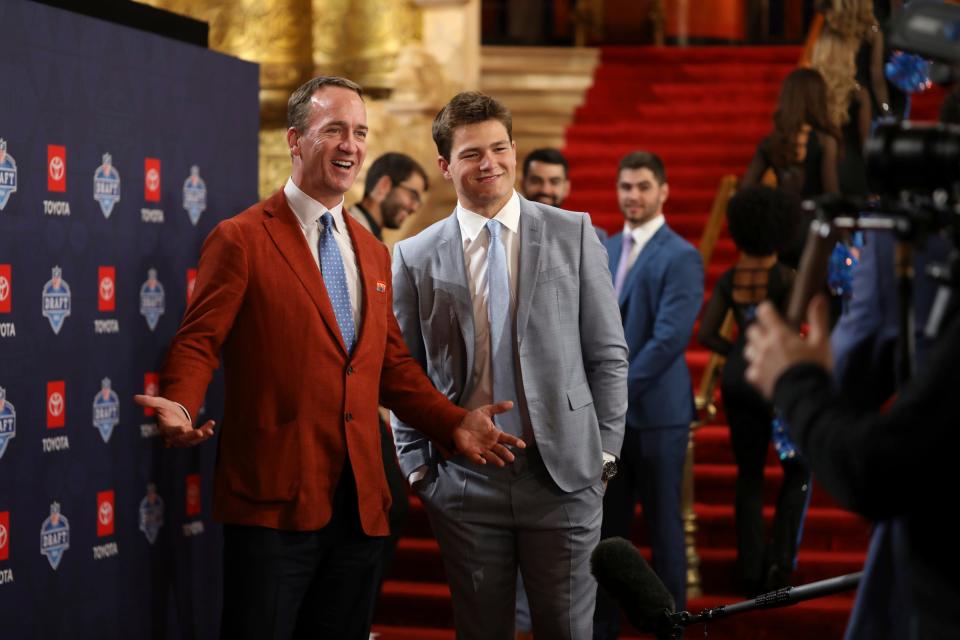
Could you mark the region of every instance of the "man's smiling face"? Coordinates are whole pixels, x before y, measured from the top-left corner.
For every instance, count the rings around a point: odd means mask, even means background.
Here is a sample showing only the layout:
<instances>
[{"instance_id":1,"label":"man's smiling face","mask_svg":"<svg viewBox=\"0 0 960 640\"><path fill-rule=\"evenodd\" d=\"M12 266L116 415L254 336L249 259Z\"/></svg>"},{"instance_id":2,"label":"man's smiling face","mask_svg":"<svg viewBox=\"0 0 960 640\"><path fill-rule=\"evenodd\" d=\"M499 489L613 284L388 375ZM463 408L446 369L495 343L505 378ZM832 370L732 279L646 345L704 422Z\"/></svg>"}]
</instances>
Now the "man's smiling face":
<instances>
[{"instance_id":1,"label":"man's smiling face","mask_svg":"<svg viewBox=\"0 0 960 640\"><path fill-rule=\"evenodd\" d=\"M354 182L365 158L367 131L365 106L360 96L352 90L336 86L326 86L314 93L311 99L311 116L305 130L301 133L290 128L287 135L294 162L293 173L294 181L305 193L329 208L336 205Z\"/></svg>"}]
</instances>

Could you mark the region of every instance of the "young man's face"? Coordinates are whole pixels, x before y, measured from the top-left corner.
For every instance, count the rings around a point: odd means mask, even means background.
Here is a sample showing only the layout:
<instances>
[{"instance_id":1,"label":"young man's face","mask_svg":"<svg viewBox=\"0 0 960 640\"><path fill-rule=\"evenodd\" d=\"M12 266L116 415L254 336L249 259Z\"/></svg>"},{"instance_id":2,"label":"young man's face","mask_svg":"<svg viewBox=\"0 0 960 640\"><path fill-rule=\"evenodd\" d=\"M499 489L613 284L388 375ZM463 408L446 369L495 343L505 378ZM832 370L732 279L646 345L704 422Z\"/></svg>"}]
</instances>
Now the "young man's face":
<instances>
[{"instance_id":1,"label":"young man's face","mask_svg":"<svg viewBox=\"0 0 960 640\"><path fill-rule=\"evenodd\" d=\"M617 184L618 203L626 221L632 227L638 226L662 214L663 204L667 200L669 189L667 183L660 184L651 170L646 168L624 169L620 171Z\"/></svg>"},{"instance_id":2,"label":"young man's face","mask_svg":"<svg viewBox=\"0 0 960 640\"><path fill-rule=\"evenodd\" d=\"M534 160L530 162L521 184L523 195L528 199L554 206L560 206L568 194L570 186L563 165Z\"/></svg>"},{"instance_id":3,"label":"young man's face","mask_svg":"<svg viewBox=\"0 0 960 640\"><path fill-rule=\"evenodd\" d=\"M294 180L305 193L328 207L335 206L354 182L365 158L367 130L365 106L359 95L351 89L334 86L326 86L314 93L311 99L311 116L305 129L301 134L291 128L287 133L288 144L294 159Z\"/></svg>"},{"instance_id":4,"label":"young man's face","mask_svg":"<svg viewBox=\"0 0 960 640\"><path fill-rule=\"evenodd\" d=\"M469 210L492 217L506 202L512 193L515 182L516 164L516 145L510 138L505 127L499 120L492 119L483 122L459 126L454 130L449 162L441 156L438 160L439 167L445 178L452 181L461 204Z\"/></svg>"}]
</instances>

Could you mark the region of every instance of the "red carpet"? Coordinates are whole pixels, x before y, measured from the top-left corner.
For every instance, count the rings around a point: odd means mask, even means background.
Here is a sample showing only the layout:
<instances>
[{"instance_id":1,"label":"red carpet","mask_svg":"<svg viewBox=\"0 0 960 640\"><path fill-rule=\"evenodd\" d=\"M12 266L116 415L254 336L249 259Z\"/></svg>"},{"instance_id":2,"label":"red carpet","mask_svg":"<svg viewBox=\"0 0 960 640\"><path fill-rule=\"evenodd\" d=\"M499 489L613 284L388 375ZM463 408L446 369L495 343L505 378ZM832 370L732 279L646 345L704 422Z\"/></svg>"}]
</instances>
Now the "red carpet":
<instances>
[{"instance_id":1,"label":"red carpet","mask_svg":"<svg viewBox=\"0 0 960 640\"><path fill-rule=\"evenodd\" d=\"M604 48L594 83L567 134L565 152L571 164L572 193L564 207L591 213L594 222L615 233L622 224L615 193L616 164L629 150L646 149L660 154L665 161L672 194L666 208L668 224L697 245L719 181L724 174L743 174L758 141L768 130L780 83L801 56L799 47L703 47L694 49ZM411 519L377 608L374 629L382 640L453 639L452 611L440 556L421 505L413 497ZM695 506L698 517L697 551L700 555L704 597L691 600L687 606L692 612L737 601L732 580L735 554L732 506L735 472L726 426L707 426L697 433ZM796 585L860 570L869 536L868 523L835 507L828 496L815 485L799 557ZM852 603L852 594L809 602L787 609L757 612L712 623L707 630L711 639L841 638ZM724 235L715 249L715 262L708 267L707 290L736 257L732 242ZM782 474L771 452L765 489L766 505L773 505ZM704 350L690 349L687 359L697 380L709 357ZM914 113L935 117L939 96L924 96ZM633 539L646 552L639 511ZM700 626L691 628L686 637L699 637L705 630ZM764 511L769 526L772 506Z\"/></svg>"}]
</instances>

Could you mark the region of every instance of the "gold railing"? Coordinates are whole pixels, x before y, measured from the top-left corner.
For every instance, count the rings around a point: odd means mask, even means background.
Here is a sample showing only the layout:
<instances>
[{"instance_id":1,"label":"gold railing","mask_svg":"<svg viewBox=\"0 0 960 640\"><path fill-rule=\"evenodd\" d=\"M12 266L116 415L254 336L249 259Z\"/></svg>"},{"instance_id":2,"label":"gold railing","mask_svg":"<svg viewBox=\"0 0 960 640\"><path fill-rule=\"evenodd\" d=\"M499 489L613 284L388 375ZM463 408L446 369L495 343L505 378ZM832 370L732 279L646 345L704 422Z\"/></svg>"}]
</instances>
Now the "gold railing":
<instances>
[{"instance_id":1,"label":"gold railing","mask_svg":"<svg viewBox=\"0 0 960 640\"><path fill-rule=\"evenodd\" d=\"M704 423L702 407L709 406L713 410L710 419L717 413L712 401L714 385L722 362L715 353L710 359L701 380L700 389L695 397L698 413L698 417L691 426L683 475L682 498L684 530L687 561L687 594L689 599L702 596L702 582L700 574L700 559L696 549L696 539L697 525L694 509L694 461L695 457L694 434L697 428ZM702 261L705 266L709 265L722 228L728 202L735 192L737 179L735 175L725 175L721 180L716 193L707 222L702 233L699 248ZM724 331L729 332L730 316L724 325Z\"/></svg>"},{"instance_id":2,"label":"gold railing","mask_svg":"<svg viewBox=\"0 0 960 640\"><path fill-rule=\"evenodd\" d=\"M695 457L694 436L696 429L715 420L717 412L715 392L724 361L722 356L712 353L702 374L698 390L695 394L697 418L691 426L683 477L682 500L686 550L688 566L687 575L687 593L689 598L698 597L702 594L701 579L699 569L700 561L695 542L697 526L693 505L694 501L694 463ZM705 270L709 265L722 228L728 202L735 192L738 178L733 175L725 175L720 181L707 223L702 234L699 248ZM797 67L809 67L814 47L824 24L823 15L818 13L811 23ZM728 311L720 331L720 336L729 337L733 329L733 314ZM775 179L770 171L764 178L764 183L775 185Z\"/></svg>"}]
</instances>

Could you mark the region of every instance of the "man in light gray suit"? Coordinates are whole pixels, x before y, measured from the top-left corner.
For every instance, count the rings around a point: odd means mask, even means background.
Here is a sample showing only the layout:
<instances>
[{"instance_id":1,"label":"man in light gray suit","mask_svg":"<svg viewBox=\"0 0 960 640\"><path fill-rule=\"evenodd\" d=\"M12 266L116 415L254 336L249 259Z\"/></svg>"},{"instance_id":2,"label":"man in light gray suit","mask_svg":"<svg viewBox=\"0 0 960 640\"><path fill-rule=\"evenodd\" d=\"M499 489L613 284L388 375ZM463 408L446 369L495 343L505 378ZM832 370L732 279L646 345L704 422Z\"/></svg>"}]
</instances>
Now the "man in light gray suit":
<instances>
[{"instance_id":1,"label":"man in light gray suit","mask_svg":"<svg viewBox=\"0 0 960 640\"><path fill-rule=\"evenodd\" d=\"M597 584L589 573L589 556L599 540L605 482L613 473L622 442L627 401L627 352L606 255L587 217L523 199L514 190L517 155L507 108L479 92L464 92L456 96L438 114L432 126L440 170L456 189L459 204L453 214L394 247L394 310L408 346L439 390L462 407L473 407L493 401L514 400L515 409L498 416L498 427L523 437L528 444L510 468L501 470L446 455L413 429L393 418L400 465L424 502L440 546L451 588L458 638L512 639L518 566L526 583L536 636L554 639L590 639Z\"/></svg>"}]
</instances>

